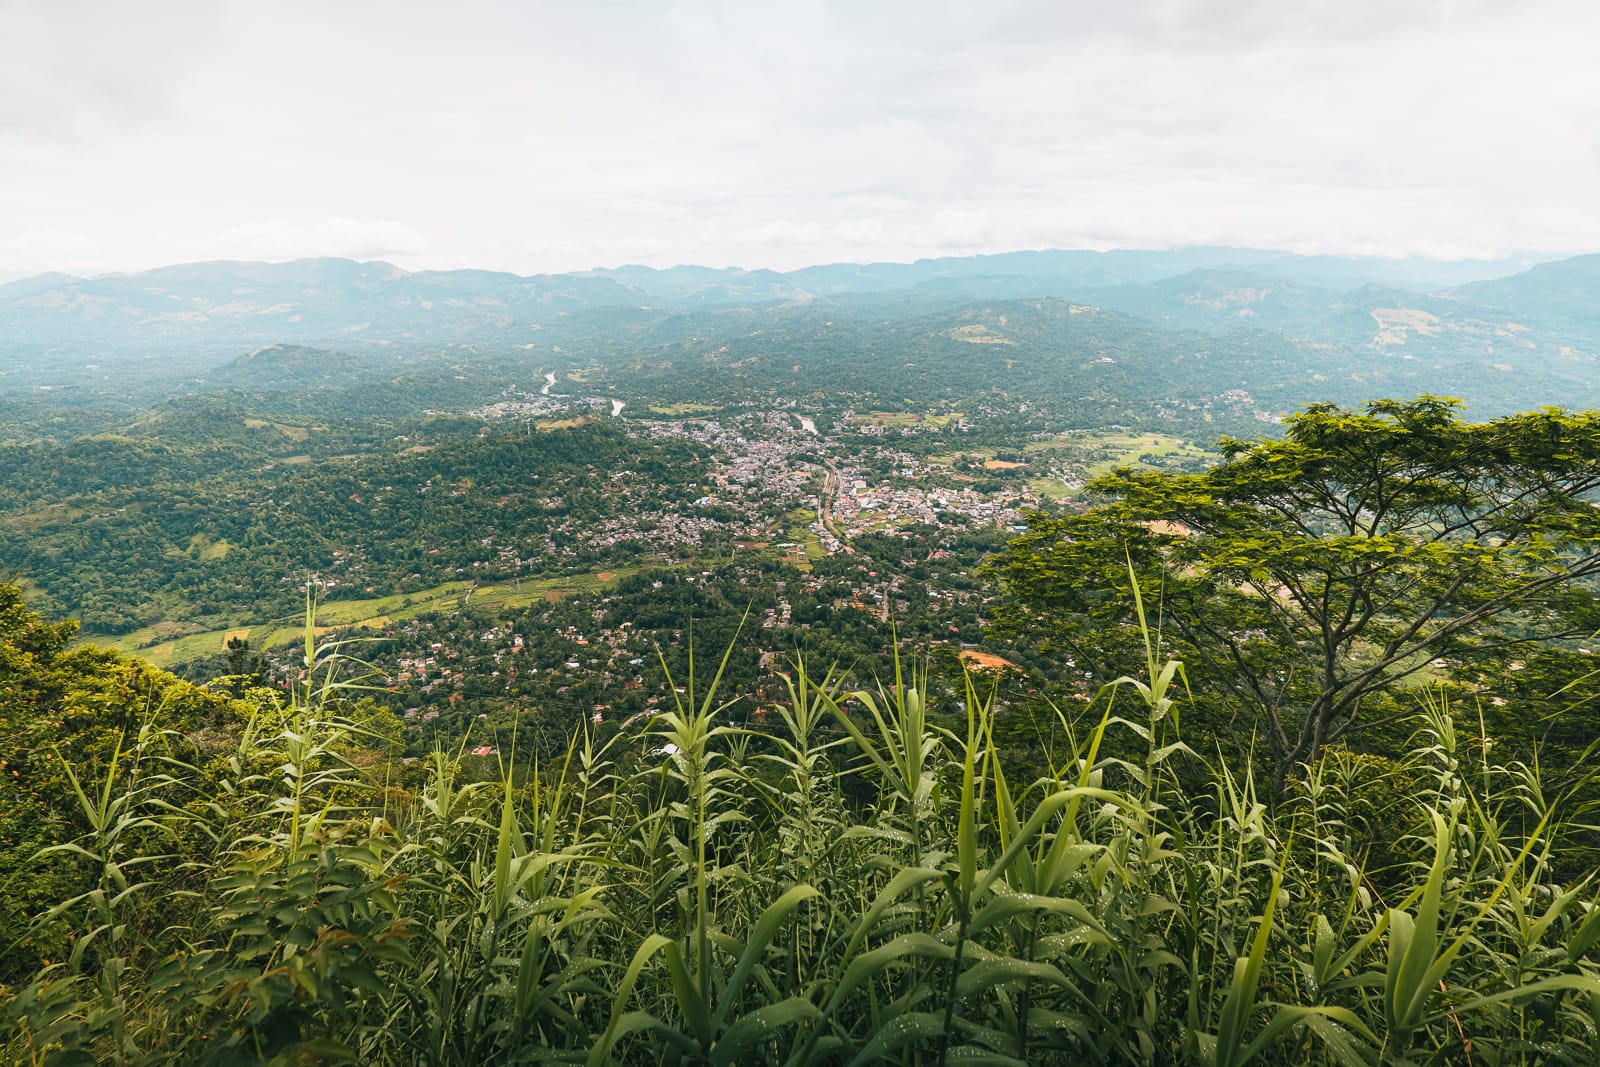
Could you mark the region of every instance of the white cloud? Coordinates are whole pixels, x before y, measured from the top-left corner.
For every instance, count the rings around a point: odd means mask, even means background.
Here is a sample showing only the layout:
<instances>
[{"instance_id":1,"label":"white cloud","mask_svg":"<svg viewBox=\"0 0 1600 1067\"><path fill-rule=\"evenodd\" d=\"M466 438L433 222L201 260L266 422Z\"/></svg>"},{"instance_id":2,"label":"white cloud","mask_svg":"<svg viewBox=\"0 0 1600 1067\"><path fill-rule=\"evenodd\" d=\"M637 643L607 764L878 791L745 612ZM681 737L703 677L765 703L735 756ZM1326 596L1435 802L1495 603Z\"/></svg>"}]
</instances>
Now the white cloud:
<instances>
[{"instance_id":1,"label":"white cloud","mask_svg":"<svg viewBox=\"0 0 1600 1067\"><path fill-rule=\"evenodd\" d=\"M373 259L416 256L426 252L426 243L420 235L401 223L391 220L373 221L336 217L311 226L298 226L280 220L248 223L228 229L215 240L215 255L220 258L276 260L319 256Z\"/></svg>"},{"instance_id":2,"label":"white cloud","mask_svg":"<svg viewBox=\"0 0 1600 1067\"><path fill-rule=\"evenodd\" d=\"M99 268L105 253L87 235L60 230L28 229L8 238L0 238L0 280L51 270L73 273L90 272Z\"/></svg>"},{"instance_id":3,"label":"white cloud","mask_svg":"<svg viewBox=\"0 0 1600 1067\"><path fill-rule=\"evenodd\" d=\"M509 257L525 257L528 262L559 264L609 264L616 265L659 261L672 255L673 249L667 242L652 238L613 237L597 234L591 237L575 239L554 238L528 241L520 250L499 253Z\"/></svg>"},{"instance_id":4,"label":"white cloud","mask_svg":"<svg viewBox=\"0 0 1600 1067\"><path fill-rule=\"evenodd\" d=\"M128 8L60 0L0 0L0 203L27 207L0 214L0 267L35 253L33 268L124 269L205 257L383 256L407 267L466 264L530 272L634 261L789 266L822 260L900 258L1024 247L1230 243L1331 251L1572 253L1600 248L1600 69L1589 54L1600 35L1600 6L1576 0L1310 0L1168 0L1111 7L1086 0L996 0L980 5L798 1L778 7L707 0L658 5L555 5L493 0L449 12L419 3L202 2ZM23 242L23 230L78 234L88 243L70 249Z\"/></svg>"}]
</instances>

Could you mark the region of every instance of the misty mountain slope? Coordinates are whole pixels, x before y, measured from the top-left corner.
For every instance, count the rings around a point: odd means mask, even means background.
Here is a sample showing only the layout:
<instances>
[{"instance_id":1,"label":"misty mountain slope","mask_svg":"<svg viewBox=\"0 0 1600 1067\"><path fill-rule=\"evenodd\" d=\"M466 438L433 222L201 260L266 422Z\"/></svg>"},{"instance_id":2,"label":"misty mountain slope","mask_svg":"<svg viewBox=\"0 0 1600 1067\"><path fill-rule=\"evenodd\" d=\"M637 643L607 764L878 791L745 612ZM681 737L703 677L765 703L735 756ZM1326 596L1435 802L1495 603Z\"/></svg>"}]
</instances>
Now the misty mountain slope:
<instances>
[{"instance_id":1,"label":"misty mountain slope","mask_svg":"<svg viewBox=\"0 0 1600 1067\"><path fill-rule=\"evenodd\" d=\"M1244 327L1293 331L1318 320L1337 304L1342 294L1337 290L1235 268L1206 268L1155 281L1094 290L1084 297L1096 305L1149 319L1153 322L1177 328L1211 330Z\"/></svg>"},{"instance_id":2,"label":"misty mountain slope","mask_svg":"<svg viewBox=\"0 0 1600 1067\"><path fill-rule=\"evenodd\" d=\"M1475 303L1504 309L1512 315L1547 331L1570 335L1596 349L1600 349L1600 254L1591 254L1539 265L1513 276L1463 285L1453 290L1452 295Z\"/></svg>"},{"instance_id":3,"label":"misty mountain slope","mask_svg":"<svg viewBox=\"0 0 1600 1067\"><path fill-rule=\"evenodd\" d=\"M991 392L1072 409L1090 424L1125 421L1134 410L1144 417L1161 408L1203 409L1214 404L1243 404L1277 414L1323 398L1352 403L1378 396L1438 392L1462 395L1481 412L1535 403L1547 383L1558 379L1564 391L1590 386L1592 360L1541 375L1498 371L1475 355L1464 360L1320 343L1247 327L1207 331L1170 329L1127 314L1057 299L974 303L889 316L827 303L675 320L674 325L696 329L678 340L642 349L626 364L608 364L608 385L689 399L694 392L756 398L825 387L830 397L857 395L865 402L914 406L958 401Z\"/></svg>"},{"instance_id":4,"label":"misty mountain slope","mask_svg":"<svg viewBox=\"0 0 1600 1067\"><path fill-rule=\"evenodd\" d=\"M832 296L922 292L989 299L1055 296L1084 301L1089 293L1124 285L1151 285L1199 271L1244 271L1277 281L1247 287L1299 293L1303 301L1331 296L1302 276L1308 273L1347 279L1346 290L1367 283L1393 284L1395 261L1357 261L1332 257L1293 257L1247 249L1201 248L1154 252L1046 251L926 260L908 264L837 264L790 271L632 267L533 277L479 270L406 272L388 263L315 258L275 264L225 261L177 265L138 273L85 279L48 274L0 286L0 356L25 348L105 361L157 345L177 349L249 348L279 342L314 344L344 339L414 343L507 341L577 311L629 307L685 310L712 305L765 304ZM1460 265L1423 263L1401 273L1420 279L1430 270L1439 287L1459 279ZM1558 274L1553 263L1526 281L1535 288ZM1474 300L1471 288L1463 287L1457 297Z\"/></svg>"},{"instance_id":5,"label":"misty mountain slope","mask_svg":"<svg viewBox=\"0 0 1600 1067\"><path fill-rule=\"evenodd\" d=\"M401 365L394 355L380 350L339 351L295 345L277 344L264 347L238 357L209 374L206 380L215 388L272 391L302 390L337 384L349 384L394 375Z\"/></svg>"},{"instance_id":6,"label":"misty mountain slope","mask_svg":"<svg viewBox=\"0 0 1600 1067\"><path fill-rule=\"evenodd\" d=\"M1427 391L1461 395L1488 406L1600 403L1593 364L1600 349L1600 256L1548 263L1509 277L1426 290L1393 285L1393 277L1436 282L1487 270L1489 265L1290 256L1250 249L1202 248L1157 252L1024 252L889 264L837 264L790 271L636 267L531 277L477 270L407 272L388 263L317 259L280 263L201 262L103 278L41 276L0 287L0 394L49 390L67 402L95 403L121 396L161 397L230 390L256 395L379 388L387 401L415 407L427 395L468 405L509 386L537 387L543 375L592 368L594 392L648 388L681 395L701 376L716 389L755 397L818 387L929 398L973 395L980 389L1018 389L1027 395L1104 396L1079 380L1115 380L1111 367L1140 368L1147 387L1172 401L1240 389L1282 411L1315 399Z\"/></svg>"}]
</instances>

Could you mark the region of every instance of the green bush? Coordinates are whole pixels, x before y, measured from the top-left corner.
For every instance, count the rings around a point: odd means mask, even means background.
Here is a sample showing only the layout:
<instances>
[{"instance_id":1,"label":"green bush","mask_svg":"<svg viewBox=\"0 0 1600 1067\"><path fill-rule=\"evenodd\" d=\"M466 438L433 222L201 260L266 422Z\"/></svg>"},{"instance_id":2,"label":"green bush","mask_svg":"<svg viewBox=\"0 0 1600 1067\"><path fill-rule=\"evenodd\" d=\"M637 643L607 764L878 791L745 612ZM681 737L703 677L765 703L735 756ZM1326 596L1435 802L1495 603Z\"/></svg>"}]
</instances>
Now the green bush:
<instances>
[{"instance_id":1,"label":"green bush","mask_svg":"<svg viewBox=\"0 0 1600 1067\"><path fill-rule=\"evenodd\" d=\"M1535 766L1494 764L1483 736L1465 740L1442 698L1417 709L1412 753L1393 760L1328 749L1274 806L1257 793L1252 768L1203 758L1183 736L1182 669L1146 642L1147 671L1105 687L1080 715L1059 714L1056 756L1034 780L1013 780L995 739L1008 713L973 682L945 698L915 669L859 693L793 664L787 706L762 736L725 723L720 670L708 681L691 658L678 706L603 743L581 731L559 761L518 761L509 742L498 779L466 781L460 752L435 751L418 788L396 791L397 769L366 756L350 714L361 694L331 677L338 650L307 647L307 678L283 705L264 702L203 774L140 712L98 773L72 787L87 829L71 846L89 887L56 903L51 921L67 924L69 954L20 978L0 997L0 1049L15 1063L476 1065L537 1063L866 1064L1451 1064L1594 1063L1600 1008L1600 918L1592 877L1562 880L1562 856L1588 831L1569 784L1553 793Z\"/></svg>"}]
</instances>

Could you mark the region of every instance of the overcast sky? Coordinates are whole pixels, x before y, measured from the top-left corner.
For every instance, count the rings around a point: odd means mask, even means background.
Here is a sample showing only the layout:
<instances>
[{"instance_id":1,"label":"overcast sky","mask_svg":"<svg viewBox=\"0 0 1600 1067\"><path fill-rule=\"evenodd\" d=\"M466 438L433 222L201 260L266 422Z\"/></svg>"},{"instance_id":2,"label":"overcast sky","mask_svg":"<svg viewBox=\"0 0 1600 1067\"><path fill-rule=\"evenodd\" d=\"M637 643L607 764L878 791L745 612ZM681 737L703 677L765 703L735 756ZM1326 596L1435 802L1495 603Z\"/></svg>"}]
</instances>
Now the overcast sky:
<instances>
[{"instance_id":1,"label":"overcast sky","mask_svg":"<svg viewBox=\"0 0 1600 1067\"><path fill-rule=\"evenodd\" d=\"M1193 0L1072 2L612 3L104 2L0 0L0 279L47 269L97 273L209 258L282 259L323 254L386 259L409 268L475 266L529 273L645 262L778 267L1043 247L1154 247L1217 242L1298 250L1463 257L1522 252L1549 256L1600 250L1600 7L1590 0Z\"/></svg>"}]
</instances>

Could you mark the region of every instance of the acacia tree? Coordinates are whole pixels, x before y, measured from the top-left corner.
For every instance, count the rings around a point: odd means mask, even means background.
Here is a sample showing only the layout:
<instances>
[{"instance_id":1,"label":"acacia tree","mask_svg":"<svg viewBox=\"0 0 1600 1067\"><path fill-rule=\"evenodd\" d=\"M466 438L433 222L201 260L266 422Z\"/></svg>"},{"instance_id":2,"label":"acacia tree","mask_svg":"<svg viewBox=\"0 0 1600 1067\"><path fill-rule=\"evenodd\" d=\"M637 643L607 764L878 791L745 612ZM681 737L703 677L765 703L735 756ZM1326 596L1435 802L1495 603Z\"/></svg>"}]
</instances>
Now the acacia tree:
<instances>
[{"instance_id":1,"label":"acacia tree","mask_svg":"<svg viewBox=\"0 0 1600 1067\"><path fill-rule=\"evenodd\" d=\"M1581 579L1600 571L1600 511L1590 500L1600 483L1600 412L1571 413L1554 407L1480 423L1463 422L1455 400L1425 396L1412 401L1381 400L1353 410L1320 403L1288 418L1282 439L1221 441L1221 462L1198 475L1119 470L1090 484L1106 500L1086 513L1065 517L1030 516L1029 528L991 565L1013 597L1012 623L1102 670L1116 670L1119 639L1130 623L1129 566L1158 608L1164 639L1201 688L1246 713L1271 750L1276 786L1329 742L1382 720L1400 685L1416 674L1512 662L1523 649L1594 632L1600 621L1600 602Z\"/></svg>"}]
</instances>

